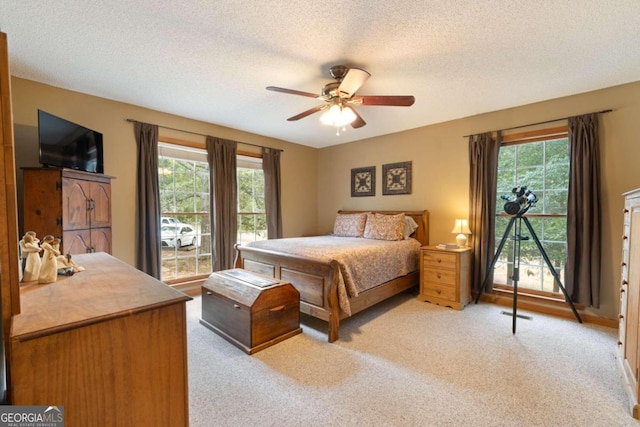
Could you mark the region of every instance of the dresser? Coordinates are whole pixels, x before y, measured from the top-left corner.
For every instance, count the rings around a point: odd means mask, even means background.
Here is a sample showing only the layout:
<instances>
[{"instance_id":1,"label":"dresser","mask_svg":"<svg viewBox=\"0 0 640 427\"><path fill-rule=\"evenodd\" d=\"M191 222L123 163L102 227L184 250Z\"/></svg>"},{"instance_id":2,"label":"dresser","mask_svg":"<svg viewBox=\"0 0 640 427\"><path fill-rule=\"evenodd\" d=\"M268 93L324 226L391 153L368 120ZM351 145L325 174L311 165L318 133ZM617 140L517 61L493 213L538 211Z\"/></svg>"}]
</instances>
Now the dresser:
<instances>
[{"instance_id":1,"label":"dresser","mask_svg":"<svg viewBox=\"0 0 640 427\"><path fill-rule=\"evenodd\" d=\"M21 313L13 316L10 340L11 405L64 405L65 426L169 426L188 426L187 342L186 335L186 302L191 298L105 253L74 255L75 262L86 269L69 277L60 275L56 282L47 285L29 284L21 287Z\"/></svg>"},{"instance_id":2,"label":"dresser","mask_svg":"<svg viewBox=\"0 0 640 427\"><path fill-rule=\"evenodd\" d=\"M40 241L46 234L62 239L61 252L75 254L98 252L111 253L111 177L104 175L63 168L23 168L23 201L24 231L35 231Z\"/></svg>"},{"instance_id":3,"label":"dresser","mask_svg":"<svg viewBox=\"0 0 640 427\"><path fill-rule=\"evenodd\" d=\"M422 246L420 256L420 292L418 296L419 300L453 308L459 310L469 303L471 298L470 285L471 248L445 250L434 246Z\"/></svg>"},{"instance_id":4,"label":"dresser","mask_svg":"<svg viewBox=\"0 0 640 427\"><path fill-rule=\"evenodd\" d=\"M638 402L640 391L638 382L640 363L640 261L640 188L624 194L625 199L624 216L624 229L622 239L622 252L620 294L619 337L617 351L617 359L622 376L625 389L629 398L631 412L634 418L640 419L640 406Z\"/></svg>"}]
</instances>

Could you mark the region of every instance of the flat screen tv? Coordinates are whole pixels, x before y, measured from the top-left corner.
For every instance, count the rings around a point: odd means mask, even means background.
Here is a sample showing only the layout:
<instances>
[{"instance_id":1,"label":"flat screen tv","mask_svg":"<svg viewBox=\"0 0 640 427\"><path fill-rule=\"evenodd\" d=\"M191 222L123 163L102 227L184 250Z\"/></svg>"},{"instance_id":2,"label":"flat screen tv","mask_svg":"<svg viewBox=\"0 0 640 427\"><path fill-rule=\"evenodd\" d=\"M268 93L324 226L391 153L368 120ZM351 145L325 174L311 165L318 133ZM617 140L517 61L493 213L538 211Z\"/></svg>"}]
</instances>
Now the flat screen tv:
<instances>
[{"instance_id":1,"label":"flat screen tv","mask_svg":"<svg viewBox=\"0 0 640 427\"><path fill-rule=\"evenodd\" d=\"M38 109L39 157L40 163L46 167L61 167L96 173L103 173L103 138L102 134Z\"/></svg>"}]
</instances>

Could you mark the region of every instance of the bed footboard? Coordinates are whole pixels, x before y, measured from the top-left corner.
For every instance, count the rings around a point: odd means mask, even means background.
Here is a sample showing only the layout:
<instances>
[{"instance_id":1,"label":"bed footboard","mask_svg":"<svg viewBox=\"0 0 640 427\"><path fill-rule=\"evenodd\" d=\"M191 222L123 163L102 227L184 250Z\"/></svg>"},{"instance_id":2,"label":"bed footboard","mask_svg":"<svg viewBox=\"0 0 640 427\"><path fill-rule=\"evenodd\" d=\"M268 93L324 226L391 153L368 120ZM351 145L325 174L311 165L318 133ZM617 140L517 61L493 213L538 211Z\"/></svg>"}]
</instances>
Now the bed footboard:
<instances>
[{"instance_id":1,"label":"bed footboard","mask_svg":"<svg viewBox=\"0 0 640 427\"><path fill-rule=\"evenodd\" d=\"M338 290L335 284L339 270L339 265L335 260L327 263L255 248L236 245L236 258L235 267L244 269L267 277L271 277L291 283L300 293L300 308L301 312L328 322L328 342L334 342L339 338L339 332L340 320L347 316L340 308L338 297ZM352 315L367 308L418 284L420 274L416 271L360 293L357 297L349 298Z\"/></svg>"},{"instance_id":2,"label":"bed footboard","mask_svg":"<svg viewBox=\"0 0 640 427\"><path fill-rule=\"evenodd\" d=\"M334 261L327 263L250 247L236 245L236 257L235 268L241 268L265 276L274 278L291 283L300 292L300 310L304 313L329 322L328 341L332 342L338 339L338 334L340 318L340 311L337 286L334 285L338 272L338 263Z\"/></svg>"}]
</instances>

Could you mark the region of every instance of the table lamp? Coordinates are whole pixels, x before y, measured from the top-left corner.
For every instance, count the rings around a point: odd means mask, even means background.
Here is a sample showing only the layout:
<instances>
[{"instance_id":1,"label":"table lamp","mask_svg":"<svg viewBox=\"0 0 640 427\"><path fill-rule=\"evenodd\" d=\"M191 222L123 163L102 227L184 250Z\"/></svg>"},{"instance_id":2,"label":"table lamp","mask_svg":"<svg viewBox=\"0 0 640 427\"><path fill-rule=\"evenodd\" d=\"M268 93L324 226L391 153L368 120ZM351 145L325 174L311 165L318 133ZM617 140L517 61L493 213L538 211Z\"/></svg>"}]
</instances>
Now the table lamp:
<instances>
[{"instance_id":1,"label":"table lamp","mask_svg":"<svg viewBox=\"0 0 640 427\"><path fill-rule=\"evenodd\" d=\"M457 234L456 239L456 243L458 247L463 248L467 246L467 234L472 234L469 228L467 219L455 219L455 225L452 231L453 234Z\"/></svg>"}]
</instances>

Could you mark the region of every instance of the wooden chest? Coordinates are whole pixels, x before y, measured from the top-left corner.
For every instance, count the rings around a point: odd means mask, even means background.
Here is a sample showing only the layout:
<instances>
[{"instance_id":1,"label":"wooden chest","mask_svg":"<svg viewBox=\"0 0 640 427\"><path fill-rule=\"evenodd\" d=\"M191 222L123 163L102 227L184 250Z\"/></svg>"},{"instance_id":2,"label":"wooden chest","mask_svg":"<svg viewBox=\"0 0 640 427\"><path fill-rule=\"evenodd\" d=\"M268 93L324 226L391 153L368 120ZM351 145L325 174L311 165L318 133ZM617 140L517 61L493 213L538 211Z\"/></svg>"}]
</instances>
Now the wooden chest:
<instances>
[{"instance_id":1,"label":"wooden chest","mask_svg":"<svg viewBox=\"0 0 640 427\"><path fill-rule=\"evenodd\" d=\"M249 354L254 353L302 332L299 324L300 316L300 293L289 283L256 275L241 269L232 269L213 273L202 285L202 324Z\"/></svg>"}]
</instances>

